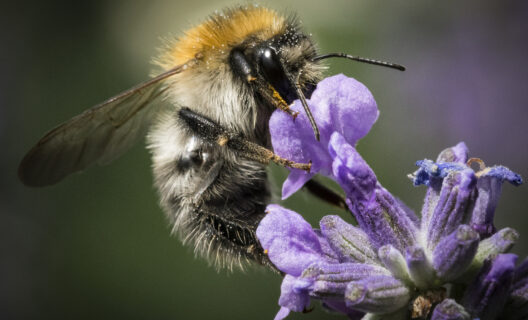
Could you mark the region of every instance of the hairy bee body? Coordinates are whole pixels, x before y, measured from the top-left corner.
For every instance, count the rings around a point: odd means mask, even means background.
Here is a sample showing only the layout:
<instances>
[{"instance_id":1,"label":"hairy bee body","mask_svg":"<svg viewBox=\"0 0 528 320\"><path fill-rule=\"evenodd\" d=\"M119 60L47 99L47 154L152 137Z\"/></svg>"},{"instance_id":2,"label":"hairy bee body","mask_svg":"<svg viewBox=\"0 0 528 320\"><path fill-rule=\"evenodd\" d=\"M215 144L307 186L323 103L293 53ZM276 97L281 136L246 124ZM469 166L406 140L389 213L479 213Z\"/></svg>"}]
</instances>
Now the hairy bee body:
<instances>
[{"instance_id":1,"label":"hairy bee body","mask_svg":"<svg viewBox=\"0 0 528 320\"><path fill-rule=\"evenodd\" d=\"M106 164L122 154L148 131L148 147L152 154L154 178L160 197L161 205L169 219L174 233L195 248L196 254L204 257L218 267L244 266L244 261L254 261L265 265L269 263L255 236L255 230L263 215L270 196L265 164L271 160L291 166L295 163L276 156L271 150L268 122L272 112L278 107L294 116L288 106L297 98L310 95L321 76L322 68L314 59L316 51L312 40L301 32L295 18L282 16L271 10L255 6L231 8L213 15L203 23L185 33L183 37L168 43L163 51L154 61L158 68L155 77L115 96L50 130L26 155L19 166L19 177L27 186L44 186L56 183L72 173L81 171L94 164ZM298 164L300 168L309 169L309 164Z\"/></svg>"},{"instance_id":2,"label":"hairy bee body","mask_svg":"<svg viewBox=\"0 0 528 320\"><path fill-rule=\"evenodd\" d=\"M249 7L230 10L212 16L201 25L187 32L186 36L169 46L156 62L165 69L198 56L200 67L190 72L183 72L172 77L168 83L167 97L175 108L162 115L148 135L148 144L152 155L155 184L159 191L162 206L169 218L175 232L183 241L192 245L198 255L206 257L217 266L230 268L243 265L245 260L255 260L263 264L268 263L255 237L256 226L262 218L270 196L265 165L246 158L213 142L202 139L190 131L175 114L180 106L185 106L215 121L229 130L243 134L246 139L265 147L271 147L267 121L276 107L254 87L262 84L249 82L232 63L233 49L251 55L251 51L266 43L276 49L288 72L297 74L302 68L301 83L316 83L320 76L321 68L314 63L309 63L308 58L315 55L315 47L309 38L300 33L295 19L283 17L265 8Z\"/></svg>"}]
</instances>

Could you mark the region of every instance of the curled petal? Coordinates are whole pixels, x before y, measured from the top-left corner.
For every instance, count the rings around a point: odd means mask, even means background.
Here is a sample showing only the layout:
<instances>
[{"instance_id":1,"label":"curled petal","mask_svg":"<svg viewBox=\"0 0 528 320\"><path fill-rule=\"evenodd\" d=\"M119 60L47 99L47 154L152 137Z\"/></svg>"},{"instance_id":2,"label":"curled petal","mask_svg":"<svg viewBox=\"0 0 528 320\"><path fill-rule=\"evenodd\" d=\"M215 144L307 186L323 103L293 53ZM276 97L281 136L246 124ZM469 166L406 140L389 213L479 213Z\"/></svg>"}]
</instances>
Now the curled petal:
<instances>
[{"instance_id":1,"label":"curled petal","mask_svg":"<svg viewBox=\"0 0 528 320\"><path fill-rule=\"evenodd\" d=\"M313 230L310 224L305 221L300 215L290 210L272 204L267 207L267 214L260 223L256 232L258 238L263 248L268 251L268 255L273 264L280 270L288 274L295 276L300 275L305 268L313 262L321 260L324 260L324 255L316 233Z\"/></svg>"},{"instance_id":2,"label":"curled petal","mask_svg":"<svg viewBox=\"0 0 528 320\"><path fill-rule=\"evenodd\" d=\"M461 171L469 168L465 165L457 162L434 162L431 160L426 159L424 160L420 160L416 162L416 166L420 167L411 177L415 186L423 184L429 186L432 180L445 178L450 172L457 171Z\"/></svg>"},{"instance_id":3,"label":"curled petal","mask_svg":"<svg viewBox=\"0 0 528 320\"><path fill-rule=\"evenodd\" d=\"M494 166L492 167L486 168L482 173L482 177L487 176L492 177L498 179L502 182L507 181L511 183L513 185L517 186L522 185L523 181L522 177L518 174L503 166Z\"/></svg>"}]
</instances>

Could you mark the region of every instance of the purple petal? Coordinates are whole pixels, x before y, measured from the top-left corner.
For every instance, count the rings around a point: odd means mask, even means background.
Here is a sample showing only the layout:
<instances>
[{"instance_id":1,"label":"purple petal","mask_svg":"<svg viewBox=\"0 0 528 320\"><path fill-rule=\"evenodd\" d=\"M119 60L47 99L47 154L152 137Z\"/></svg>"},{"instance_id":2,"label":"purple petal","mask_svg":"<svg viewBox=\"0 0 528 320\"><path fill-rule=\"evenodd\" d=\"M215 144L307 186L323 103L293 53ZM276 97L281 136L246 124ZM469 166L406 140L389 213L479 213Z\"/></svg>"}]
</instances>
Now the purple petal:
<instances>
[{"instance_id":1,"label":"purple petal","mask_svg":"<svg viewBox=\"0 0 528 320\"><path fill-rule=\"evenodd\" d=\"M423 206L421 212L421 220L420 229L422 232L422 236L426 236L424 231L428 230L431 222L431 218L435 210L439 200L442 188L442 179L435 179L430 183L426 193ZM426 239L422 239L422 241L426 242Z\"/></svg>"},{"instance_id":2,"label":"purple petal","mask_svg":"<svg viewBox=\"0 0 528 320\"><path fill-rule=\"evenodd\" d=\"M379 112L374 98L368 89L363 84L352 78L340 74L325 79L319 83L310 100L317 109L317 114L313 114L319 126L328 134L327 139L329 138L331 133L335 131L340 132L350 144L355 145L357 141L367 134L379 116Z\"/></svg>"},{"instance_id":3,"label":"purple petal","mask_svg":"<svg viewBox=\"0 0 528 320\"><path fill-rule=\"evenodd\" d=\"M331 134L335 131L342 133L349 142L353 145L368 132L378 116L378 110L374 98L365 86L353 79L342 75L338 75L324 79L318 84L308 103L320 131L320 142L316 141L311 126L299 100L295 101L291 108L300 112L299 116L294 120L291 116L279 110L273 113L269 123L273 149L279 155L293 161L305 163L312 161L311 173L321 173L326 175L330 174L331 160L327 151L327 145ZM290 183L291 187L287 188L288 194L292 194L295 187L299 187L298 183ZM298 176L294 181L299 182ZM292 172L298 171L291 168Z\"/></svg>"},{"instance_id":4,"label":"purple petal","mask_svg":"<svg viewBox=\"0 0 528 320\"><path fill-rule=\"evenodd\" d=\"M290 173L284 182L282 188L282 200L285 200L301 188L302 188L304 184L308 181L316 174L303 171L295 170Z\"/></svg>"},{"instance_id":5,"label":"purple petal","mask_svg":"<svg viewBox=\"0 0 528 320\"><path fill-rule=\"evenodd\" d=\"M465 169L463 170L450 172L443 182L440 194L434 210L429 218L430 220L426 226L427 245L429 250L433 251L440 239L451 233L466 219L467 209L470 203L472 193L476 184L476 178L472 169Z\"/></svg>"},{"instance_id":6,"label":"purple petal","mask_svg":"<svg viewBox=\"0 0 528 320\"><path fill-rule=\"evenodd\" d=\"M462 300L462 304L473 317L480 317L481 320L488 320L495 319L502 310L508 299L508 295L512 282L517 256L513 254L502 254L497 256L495 260L485 263L478 275L468 287Z\"/></svg>"},{"instance_id":7,"label":"purple petal","mask_svg":"<svg viewBox=\"0 0 528 320\"><path fill-rule=\"evenodd\" d=\"M484 169L483 176L488 176L493 177L500 180L502 182L507 181L511 183L513 185L518 186L522 184L523 182L522 177L518 174L503 166L493 166L495 167L491 167Z\"/></svg>"},{"instance_id":8,"label":"purple petal","mask_svg":"<svg viewBox=\"0 0 528 320\"><path fill-rule=\"evenodd\" d=\"M495 211L501 194L502 184L505 180L515 185L518 185L522 183L522 178L517 174L507 168L500 166L494 166L496 167L487 168L477 174L480 176L477 183L477 189L478 195L475 201L471 216L471 225L481 236L481 238L487 238L497 231L493 223Z\"/></svg>"},{"instance_id":9,"label":"purple petal","mask_svg":"<svg viewBox=\"0 0 528 320\"><path fill-rule=\"evenodd\" d=\"M334 252L336 252L341 262L355 262L370 263L372 264L377 262L377 258L376 254L371 247L367 234L362 230L347 223L338 216L326 216L321 219L320 224L322 234L328 241Z\"/></svg>"},{"instance_id":10,"label":"purple petal","mask_svg":"<svg viewBox=\"0 0 528 320\"><path fill-rule=\"evenodd\" d=\"M347 286L345 294L345 300L348 306L364 312L385 313L394 312L408 304L410 297L409 289L400 281L390 276L385 276L374 276L350 283Z\"/></svg>"},{"instance_id":11,"label":"purple petal","mask_svg":"<svg viewBox=\"0 0 528 320\"><path fill-rule=\"evenodd\" d=\"M320 153L324 153L324 146L320 146L315 139L311 126L305 115L301 105L294 104L291 107L294 111L301 112L295 120L288 114L280 110L276 110L272 115L269 122L269 128L274 152L282 157L298 162L306 162L315 160L314 155L317 159ZM312 113L315 112L315 106L311 106ZM318 161L315 162L319 165Z\"/></svg>"},{"instance_id":12,"label":"purple petal","mask_svg":"<svg viewBox=\"0 0 528 320\"><path fill-rule=\"evenodd\" d=\"M431 320L470 320L471 318L470 316L461 305L457 304L454 300L450 299L446 299L436 306L432 315Z\"/></svg>"},{"instance_id":13,"label":"purple petal","mask_svg":"<svg viewBox=\"0 0 528 320\"><path fill-rule=\"evenodd\" d=\"M281 287L281 294L279 300L279 304L280 306L289 310L297 312L301 312L306 309L309 305L310 301L307 291L299 291L294 288L294 286L297 280L294 276L286 275L283 280ZM289 312L287 312L281 309L277 315L281 314L282 315L287 316Z\"/></svg>"},{"instance_id":14,"label":"purple petal","mask_svg":"<svg viewBox=\"0 0 528 320\"><path fill-rule=\"evenodd\" d=\"M269 122L271 138L274 152L284 158L300 163L305 163L312 162L310 173L300 170L289 168L290 174L286 181L287 185L283 187L283 191L282 198L285 199L297 191L316 173L328 174L331 160L326 150L326 145L323 140L326 136L326 132L319 126L321 134L321 142L316 141L314 135L312 128L300 104L295 104L290 107L295 111L301 112L295 120L288 114L280 110L276 110L272 115ZM312 106L311 110L315 117L316 106Z\"/></svg>"},{"instance_id":15,"label":"purple petal","mask_svg":"<svg viewBox=\"0 0 528 320\"><path fill-rule=\"evenodd\" d=\"M426 184L428 187L421 214L421 230L428 230L431 217L436 207L439 198L443 180L441 177L432 175L421 167L419 170L409 176L413 181L415 185ZM449 162L463 164L467 163L468 157L468 150L466 146L462 141L455 146L445 149L438 156L436 162L441 163Z\"/></svg>"},{"instance_id":16,"label":"purple petal","mask_svg":"<svg viewBox=\"0 0 528 320\"><path fill-rule=\"evenodd\" d=\"M263 218L258 227L256 233L259 240L263 248L268 251L268 255L272 263L280 270L288 274L295 276L299 276L305 268L313 262L318 261L324 261L324 255L316 233L313 230L310 224L305 221L300 215L290 210L272 204L267 207L268 214Z\"/></svg>"},{"instance_id":17,"label":"purple petal","mask_svg":"<svg viewBox=\"0 0 528 320\"><path fill-rule=\"evenodd\" d=\"M477 189L478 195L475 201L471 216L471 225L475 231L479 233L483 239L492 235L496 230L493 223L495 210L498 203L502 187L502 182L498 179L489 176L480 178L477 183Z\"/></svg>"},{"instance_id":18,"label":"purple petal","mask_svg":"<svg viewBox=\"0 0 528 320\"><path fill-rule=\"evenodd\" d=\"M413 210L408 207L401 199L395 197L394 199L397 203L398 207L404 212L405 212L413 224L414 224L415 228L419 228L420 223L420 219Z\"/></svg>"},{"instance_id":19,"label":"purple petal","mask_svg":"<svg viewBox=\"0 0 528 320\"><path fill-rule=\"evenodd\" d=\"M281 308L274 318L274 320L280 320L284 319L288 316L291 311L291 310L285 307L281 307Z\"/></svg>"},{"instance_id":20,"label":"purple petal","mask_svg":"<svg viewBox=\"0 0 528 320\"><path fill-rule=\"evenodd\" d=\"M328 241L328 239L322 234L321 230L316 229L312 230L315 232L318 237L319 243L320 243L323 254L325 257L325 261L327 261L331 263L336 263L340 262L340 258L337 252L334 251L334 250Z\"/></svg>"},{"instance_id":21,"label":"purple petal","mask_svg":"<svg viewBox=\"0 0 528 320\"><path fill-rule=\"evenodd\" d=\"M429 186L431 182L436 179L440 179L445 178L450 172L457 171L461 171L469 168L464 164L453 162L433 162L432 160L424 159L416 162L416 165L420 167L411 177L415 186L423 184Z\"/></svg>"},{"instance_id":22,"label":"purple petal","mask_svg":"<svg viewBox=\"0 0 528 320\"><path fill-rule=\"evenodd\" d=\"M460 225L453 233L443 238L436 247L433 253L433 265L436 271L436 273L442 280L447 281L455 279L465 271L470 265L477 251L479 240L479 234L466 225Z\"/></svg>"},{"instance_id":23,"label":"purple petal","mask_svg":"<svg viewBox=\"0 0 528 320\"><path fill-rule=\"evenodd\" d=\"M382 211L383 217L379 217L386 221L383 223L388 223L395 234L397 241L390 242L386 240L382 244L388 244L390 243L400 250L413 245L416 243L419 231L416 222L414 213L410 212L400 205L400 202L386 189L378 183L376 187L376 200Z\"/></svg>"},{"instance_id":24,"label":"purple petal","mask_svg":"<svg viewBox=\"0 0 528 320\"><path fill-rule=\"evenodd\" d=\"M341 134L334 132L329 143L329 152L333 158L332 170L337 182L341 185L348 197L354 201L358 201L363 203L367 203L372 200L374 196L374 192L377 182L377 178L372 170L355 149L352 145L349 144Z\"/></svg>"},{"instance_id":25,"label":"purple petal","mask_svg":"<svg viewBox=\"0 0 528 320\"><path fill-rule=\"evenodd\" d=\"M416 225L407 212L391 194L378 183L374 173L353 147L336 131L332 136L329 145L329 151L334 159L332 169L337 181L345 191L347 204L354 215L361 229L367 233L375 250L386 244L391 244L400 250L415 243L417 231Z\"/></svg>"}]
</instances>

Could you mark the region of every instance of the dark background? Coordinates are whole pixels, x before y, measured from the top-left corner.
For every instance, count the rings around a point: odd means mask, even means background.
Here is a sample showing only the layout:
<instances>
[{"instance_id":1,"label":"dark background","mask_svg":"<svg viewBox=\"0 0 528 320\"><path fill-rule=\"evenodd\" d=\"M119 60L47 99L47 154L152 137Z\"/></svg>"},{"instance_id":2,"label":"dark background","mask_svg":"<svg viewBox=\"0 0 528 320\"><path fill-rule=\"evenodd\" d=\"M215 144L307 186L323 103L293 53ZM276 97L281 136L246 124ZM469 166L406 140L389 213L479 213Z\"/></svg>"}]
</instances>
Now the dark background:
<instances>
[{"instance_id":1,"label":"dark background","mask_svg":"<svg viewBox=\"0 0 528 320\"><path fill-rule=\"evenodd\" d=\"M0 37L1 41L0 142L4 149L0 164L0 319L34 318L45 319L168 319L189 318L272 319L278 308L280 276L258 268L231 274L216 271L171 237L152 185L149 155L142 144L109 166L93 168L88 172L70 177L56 186L40 189L26 188L17 181L16 172L18 163L28 149L50 128L91 106L147 78L151 66L149 62L160 44L159 37L174 35L198 23L209 13L237 3L230 1L30 1L19 7L3 5L0 15ZM503 164L528 178L528 69L525 62L528 55L528 6L526 1L467 1L448 4L435 1L277 1L260 3L282 11L297 11L308 33L318 41L322 52L340 51L397 62L409 67L406 73L365 65L333 60L328 75L342 72L365 83L376 97L382 115L370 134L357 146L385 186L419 212L425 188L414 188L406 177L418 159L433 158L444 148L465 140L473 156L481 157L488 165ZM497 227L512 226L523 235L513 251L524 256L528 251L527 186L516 188L506 184L497 213ZM285 204L301 213L314 224L324 215L337 212L302 194L298 194ZM295 314L292 319L333 318L317 309L308 315ZM273 168L276 179L285 177L283 169Z\"/></svg>"}]
</instances>

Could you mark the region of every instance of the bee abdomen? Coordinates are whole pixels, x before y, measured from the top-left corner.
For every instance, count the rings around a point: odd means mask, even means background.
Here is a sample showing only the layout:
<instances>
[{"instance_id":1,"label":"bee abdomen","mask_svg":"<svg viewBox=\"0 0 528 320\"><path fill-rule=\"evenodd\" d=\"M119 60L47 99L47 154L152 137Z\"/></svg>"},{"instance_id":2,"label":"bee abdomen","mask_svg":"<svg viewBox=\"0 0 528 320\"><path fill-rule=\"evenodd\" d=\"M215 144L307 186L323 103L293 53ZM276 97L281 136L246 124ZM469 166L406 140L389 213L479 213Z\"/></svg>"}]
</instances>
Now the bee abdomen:
<instances>
[{"instance_id":1,"label":"bee abdomen","mask_svg":"<svg viewBox=\"0 0 528 320\"><path fill-rule=\"evenodd\" d=\"M255 261L260 264L268 265L269 263L256 237L256 228L259 221L263 218L265 207L256 203L252 205L245 203L245 206L241 206L240 203L229 203L224 206L220 206L217 204L203 204L196 208L194 212L196 221L201 227L207 237L202 239L202 243L196 243L196 248L200 251L216 264L223 263L220 261L214 261L217 257L217 252L220 252L222 257L227 257L230 263L234 262L238 263L244 260ZM213 241L214 249L209 246L209 241Z\"/></svg>"},{"instance_id":2,"label":"bee abdomen","mask_svg":"<svg viewBox=\"0 0 528 320\"><path fill-rule=\"evenodd\" d=\"M237 246L248 246L257 244L254 230L247 227L239 224L233 221L226 221L220 217L214 214L210 214L206 218L210 225L215 232L217 236L223 238ZM202 211L197 214L201 215L205 213Z\"/></svg>"}]
</instances>

